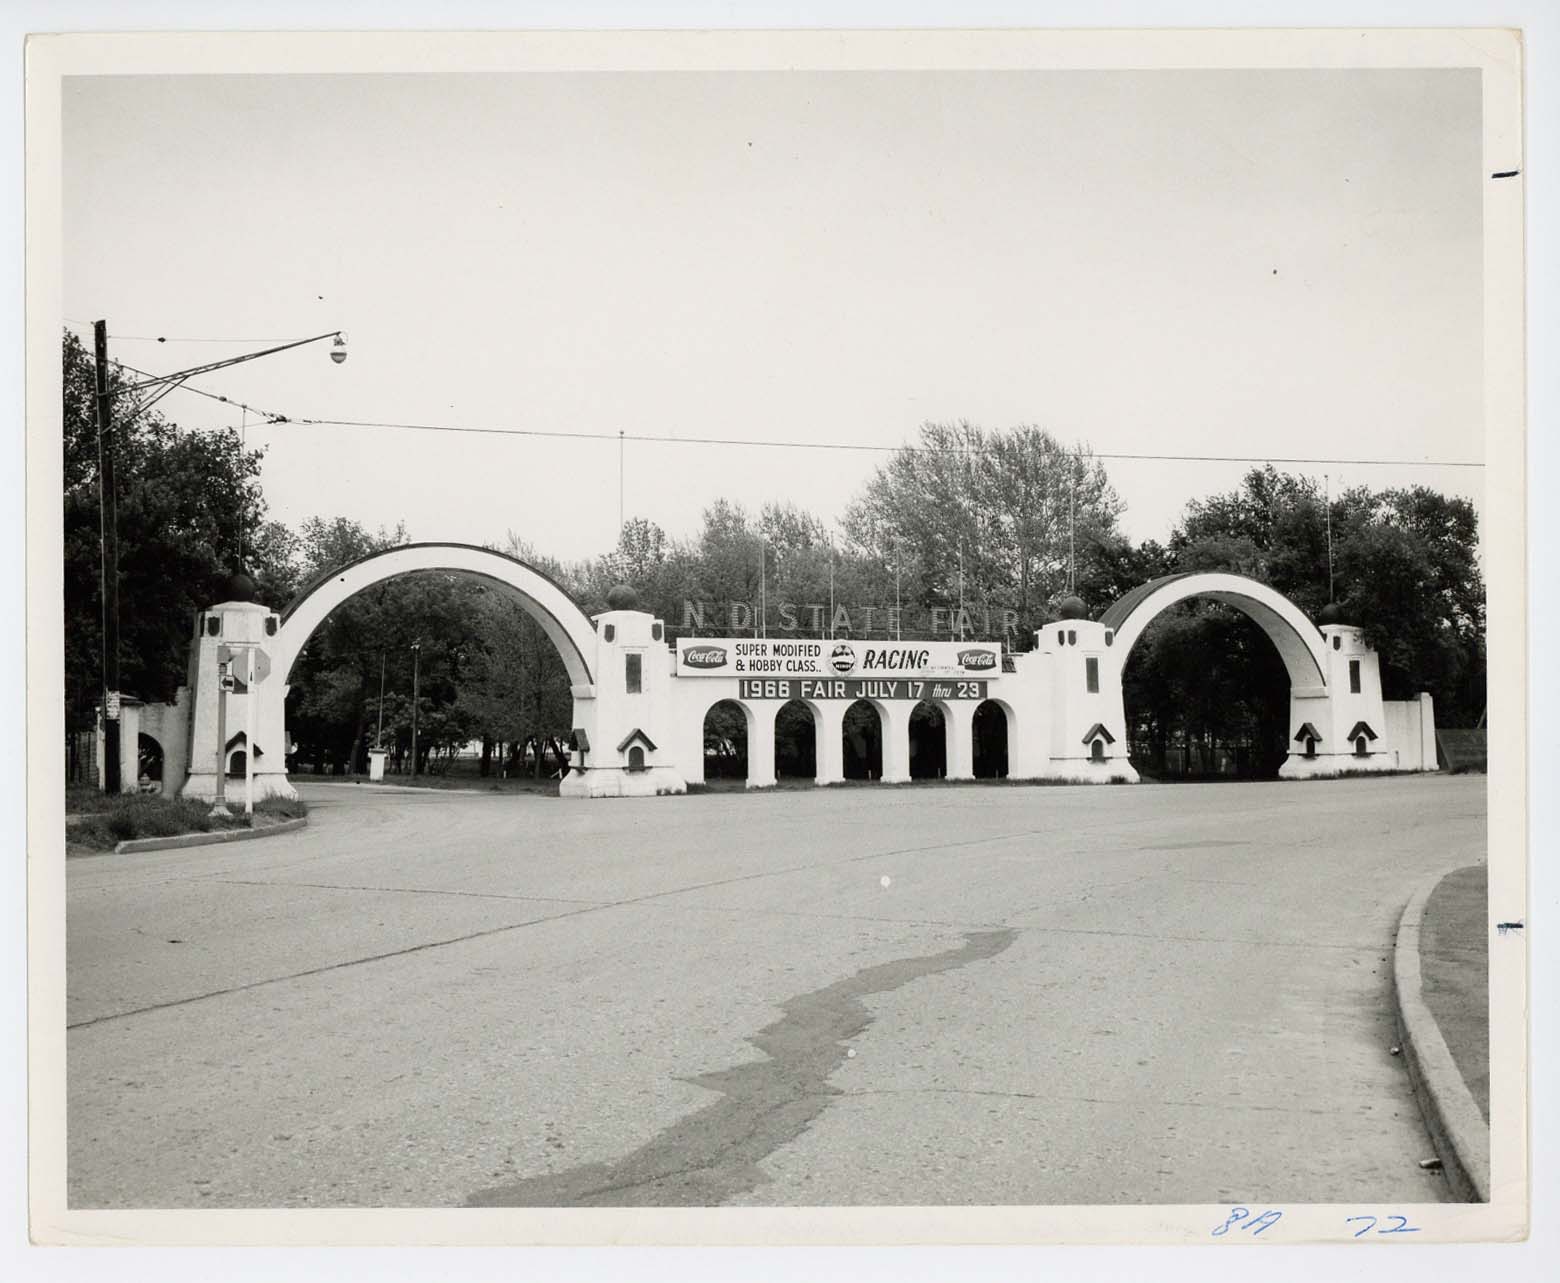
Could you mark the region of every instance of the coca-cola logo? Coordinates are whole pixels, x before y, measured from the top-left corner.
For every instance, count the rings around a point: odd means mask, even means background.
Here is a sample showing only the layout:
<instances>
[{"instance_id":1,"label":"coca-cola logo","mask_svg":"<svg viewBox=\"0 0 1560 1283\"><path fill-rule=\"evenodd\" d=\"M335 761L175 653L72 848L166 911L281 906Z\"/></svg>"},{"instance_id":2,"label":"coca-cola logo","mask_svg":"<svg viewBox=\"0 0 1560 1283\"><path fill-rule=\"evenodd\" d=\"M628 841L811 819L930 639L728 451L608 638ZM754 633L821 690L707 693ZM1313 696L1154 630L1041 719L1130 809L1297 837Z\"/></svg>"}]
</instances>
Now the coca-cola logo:
<instances>
[{"instance_id":1,"label":"coca-cola logo","mask_svg":"<svg viewBox=\"0 0 1560 1283\"><path fill-rule=\"evenodd\" d=\"M995 669L997 665L997 657L995 651L970 649L959 652L957 658L961 667L967 670L986 670Z\"/></svg>"},{"instance_id":2,"label":"coca-cola logo","mask_svg":"<svg viewBox=\"0 0 1560 1283\"><path fill-rule=\"evenodd\" d=\"M683 663L692 668L710 669L723 667L727 662L727 652L725 648L716 646L689 647L683 653Z\"/></svg>"}]
</instances>

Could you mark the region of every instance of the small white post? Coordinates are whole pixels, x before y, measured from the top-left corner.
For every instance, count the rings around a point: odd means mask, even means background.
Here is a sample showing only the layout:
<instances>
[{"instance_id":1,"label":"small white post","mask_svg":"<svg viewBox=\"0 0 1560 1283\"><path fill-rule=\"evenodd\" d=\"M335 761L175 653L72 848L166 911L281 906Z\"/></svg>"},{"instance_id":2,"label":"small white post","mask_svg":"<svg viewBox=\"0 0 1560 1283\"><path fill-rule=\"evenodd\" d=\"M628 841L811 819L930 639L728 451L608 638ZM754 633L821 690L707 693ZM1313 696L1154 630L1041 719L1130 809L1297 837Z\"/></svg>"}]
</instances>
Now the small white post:
<instances>
[{"instance_id":1,"label":"small white post","mask_svg":"<svg viewBox=\"0 0 1560 1283\"><path fill-rule=\"evenodd\" d=\"M250 645L247 649L246 737L245 815L252 817L254 809L254 789L256 714L258 701L255 690L255 662L256 648Z\"/></svg>"}]
</instances>

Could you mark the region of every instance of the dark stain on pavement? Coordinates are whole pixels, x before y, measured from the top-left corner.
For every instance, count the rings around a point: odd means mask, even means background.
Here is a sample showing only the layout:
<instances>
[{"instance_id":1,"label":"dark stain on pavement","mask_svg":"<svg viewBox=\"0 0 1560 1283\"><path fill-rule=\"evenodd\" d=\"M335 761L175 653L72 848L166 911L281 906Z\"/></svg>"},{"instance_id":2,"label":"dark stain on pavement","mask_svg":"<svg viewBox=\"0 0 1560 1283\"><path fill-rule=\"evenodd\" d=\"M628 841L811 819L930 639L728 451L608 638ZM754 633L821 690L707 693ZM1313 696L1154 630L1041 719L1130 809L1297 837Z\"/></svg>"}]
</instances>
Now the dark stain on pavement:
<instances>
[{"instance_id":1,"label":"dark stain on pavement","mask_svg":"<svg viewBox=\"0 0 1560 1283\"><path fill-rule=\"evenodd\" d=\"M924 976L950 971L1003 952L1016 938L1012 929L967 933L962 947L940 953L885 962L782 1004L783 1016L749 1039L767 1058L685 1080L722 1093L722 1098L683 1119L634 1152L614 1162L589 1164L481 1190L466 1200L471 1207L714 1206L767 1180L758 1163L802 1132L842 1092L827 1080L847 1060L847 1042L869 1027L872 1018L861 998L892 991Z\"/></svg>"}]
</instances>

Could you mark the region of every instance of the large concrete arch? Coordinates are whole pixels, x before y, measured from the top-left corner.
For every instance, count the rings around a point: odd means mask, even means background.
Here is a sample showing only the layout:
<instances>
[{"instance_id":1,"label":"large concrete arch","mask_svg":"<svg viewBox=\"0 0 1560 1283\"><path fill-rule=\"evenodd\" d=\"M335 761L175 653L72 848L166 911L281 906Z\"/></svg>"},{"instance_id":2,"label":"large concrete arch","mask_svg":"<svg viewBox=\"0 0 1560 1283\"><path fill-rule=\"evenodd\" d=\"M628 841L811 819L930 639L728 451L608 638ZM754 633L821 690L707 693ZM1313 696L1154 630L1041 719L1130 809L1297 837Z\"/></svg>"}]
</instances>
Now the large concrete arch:
<instances>
[{"instance_id":1,"label":"large concrete arch","mask_svg":"<svg viewBox=\"0 0 1560 1283\"><path fill-rule=\"evenodd\" d=\"M1216 600L1239 609L1260 626L1275 645L1288 671L1292 694L1300 696L1325 694L1328 665L1323 636L1309 618L1290 600L1268 586L1245 576L1224 572L1185 572L1150 581L1124 595L1101 616L1100 623L1114 634L1113 643L1118 650L1120 667L1124 669L1130 651L1156 616L1177 603L1195 597Z\"/></svg>"},{"instance_id":2,"label":"large concrete arch","mask_svg":"<svg viewBox=\"0 0 1560 1283\"><path fill-rule=\"evenodd\" d=\"M593 623L560 585L527 563L491 549L456 543L416 543L378 552L327 572L305 587L282 612L280 628L271 649L274 671L284 683L299 652L330 613L351 597L380 582L405 575L428 572L457 574L490 582L509 594L542 628L558 650L573 685L586 686L593 684L592 659L597 651Z\"/></svg>"}]
</instances>

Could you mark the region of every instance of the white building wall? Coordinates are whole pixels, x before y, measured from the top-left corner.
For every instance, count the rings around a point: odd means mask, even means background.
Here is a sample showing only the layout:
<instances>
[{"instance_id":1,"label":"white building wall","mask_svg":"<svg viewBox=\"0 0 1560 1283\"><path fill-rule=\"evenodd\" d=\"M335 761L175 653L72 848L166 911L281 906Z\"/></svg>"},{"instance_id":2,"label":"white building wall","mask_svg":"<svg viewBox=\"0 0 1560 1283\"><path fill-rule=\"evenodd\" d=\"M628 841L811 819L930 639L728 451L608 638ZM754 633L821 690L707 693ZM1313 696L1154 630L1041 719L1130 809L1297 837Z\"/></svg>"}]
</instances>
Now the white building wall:
<instances>
[{"instance_id":1,"label":"white building wall","mask_svg":"<svg viewBox=\"0 0 1560 1283\"><path fill-rule=\"evenodd\" d=\"M699 720L698 754L693 755L691 720L673 687L672 658L665 641L664 623L641 611L612 610L592 617L595 629L594 685L575 685L575 727L585 732L591 748L575 755L575 766L559 785L563 797L651 796L686 792L689 768L702 778L702 715ZM639 691L631 690L628 678L630 656L640 657ZM634 743L645 749L645 770L629 770ZM637 731L645 738L628 745L624 742Z\"/></svg>"},{"instance_id":2,"label":"white building wall","mask_svg":"<svg viewBox=\"0 0 1560 1283\"><path fill-rule=\"evenodd\" d=\"M1386 752L1391 756L1397 770L1421 772L1437 770L1433 700L1429 694L1422 692L1415 699L1403 701L1383 701L1384 723L1382 734Z\"/></svg>"}]
</instances>

